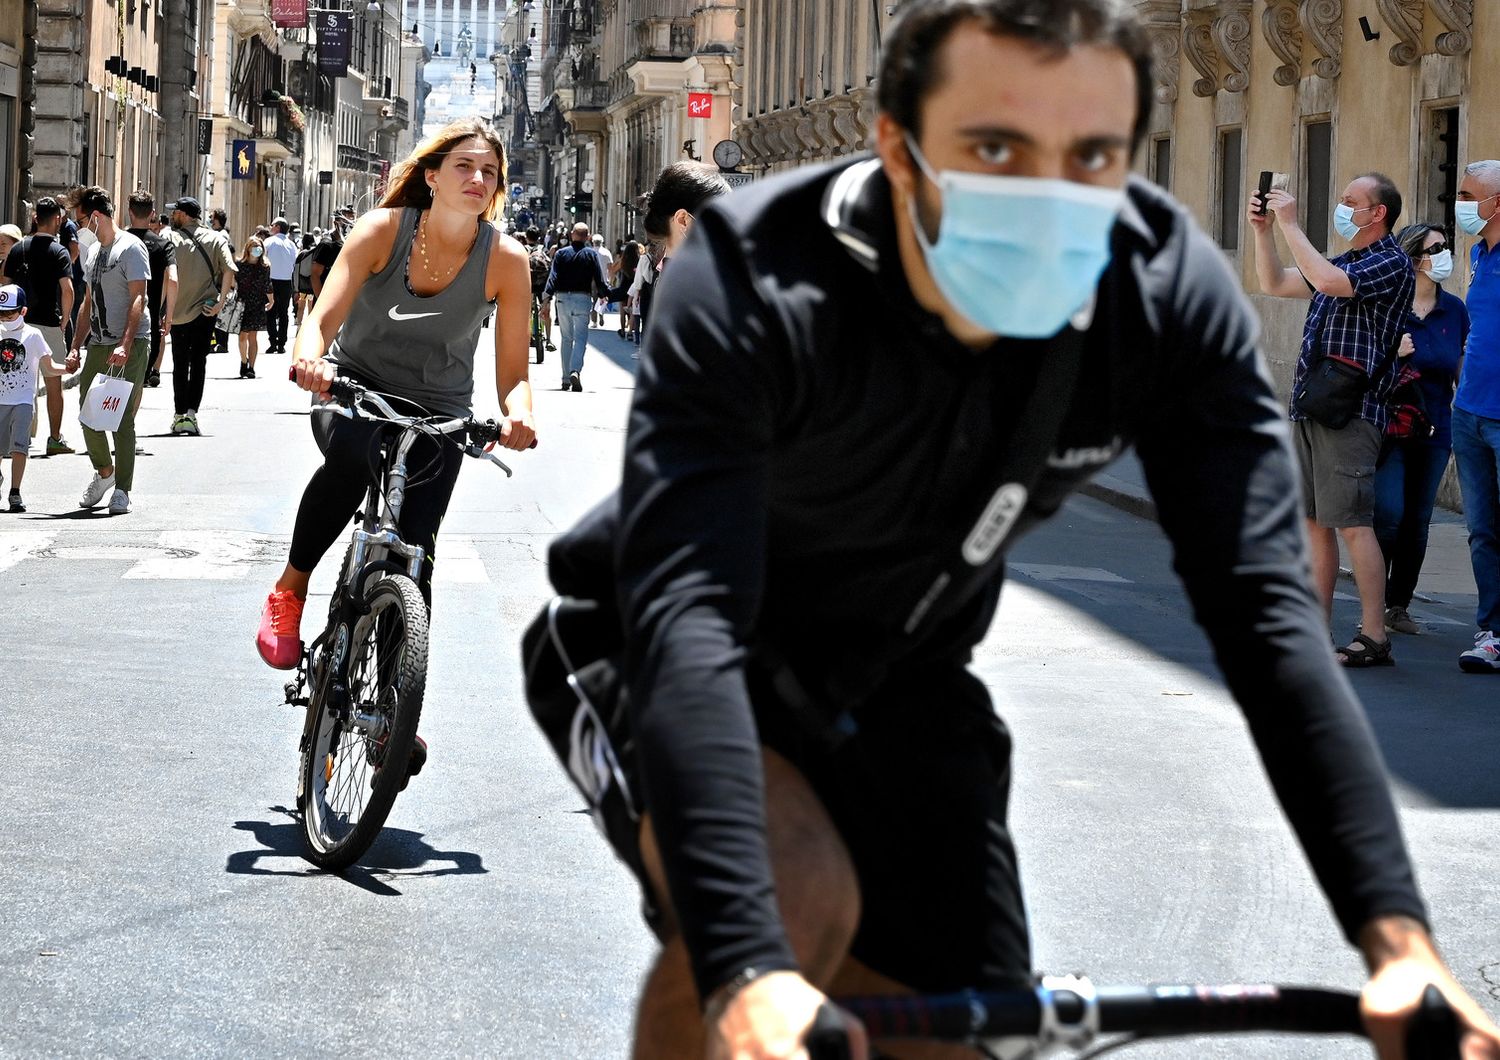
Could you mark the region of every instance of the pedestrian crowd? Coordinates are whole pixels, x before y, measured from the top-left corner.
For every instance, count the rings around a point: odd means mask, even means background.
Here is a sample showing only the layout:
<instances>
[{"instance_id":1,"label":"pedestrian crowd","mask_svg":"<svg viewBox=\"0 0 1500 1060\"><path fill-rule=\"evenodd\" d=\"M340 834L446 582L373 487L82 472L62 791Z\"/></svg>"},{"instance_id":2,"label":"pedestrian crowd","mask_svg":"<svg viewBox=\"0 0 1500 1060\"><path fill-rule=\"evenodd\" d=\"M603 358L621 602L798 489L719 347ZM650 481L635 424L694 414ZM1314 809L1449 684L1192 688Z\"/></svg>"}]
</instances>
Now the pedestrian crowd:
<instances>
[{"instance_id":1,"label":"pedestrian crowd","mask_svg":"<svg viewBox=\"0 0 1500 1060\"><path fill-rule=\"evenodd\" d=\"M230 241L225 210L211 209L206 226L200 201L188 195L166 205L159 215L152 194L140 190L129 196L123 218L105 188L74 185L59 196L42 196L33 207L26 234L15 224L0 225L0 432L9 442L11 476L6 508L15 514L26 511L22 488L31 443L46 422L45 456L75 453L64 437L64 390L79 388L82 440L94 469L79 504L88 510L106 505L112 515L130 511L136 453L135 421L144 388L158 387L167 350L172 352L173 415L168 429L173 436L200 436L208 355L238 348L240 379L254 379L264 331L267 354L286 354L293 316L299 325L341 249L343 237L355 219L352 204L339 208L328 229L305 233L281 216L255 228L238 253ZM94 382L105 377L96 397Z\"/></svg>"},{"instance_id":2,"label":"pedestrian crowd","mask_svg":"<svg viewBox=\"0 0 1500 1060\"><path fill-rule=\"evenodd\" d=\"M1470 252L1467 300L1443 289L1455 267L1452 239L1440 223L1424 219L1399 227L1404 197L1389 176L1365 173L1348 183L1335 210L1334 227L1351 248L1328 261L1300 228L1297 199L1285 188L1257 191L1249 205L1260 288L1270 296L1310 300L1289 409L1301 471L1314 581L1330 617L1343 541L1360 599L1361 622L1348 643L1335 646L1340 663L1351 668L1390 666L1396 661L1389 633L1418 634L1421 628L1409 612L1426 554L1433 512L1450 460L1455 464L1469 533L1470 558L1478 593L1475 642L1457 660L1464 672L1500 673L1500 253L1500 161L1485 160L1466 166L1454 210L1459 230L1479 238ZM1279 230L1294 263L1283 265L1274 234Z\"/></svg>"},{"instance_id":3,"label":"pedestrian crowd","mask_svg":"<svg viewBox=\"0 0 1500 1060\"><path fill-rule=\"evenodd\" d=\"M1457 208L1459 228L1480 238L1471 251L1467 301L1443 289L1455 270L1453 247L1441 224L1421 220L1401 227L1402 192L1384 174L1362 174L1349 183L1336 210L1335 227L1352 249L1328 261L1303 232L1291 191L1256 192L1249 207L1261 287L1269 295L1310 300L1289 408L1304 486L1314 579L1330 616L1343 541L1358 591L1362 620L1349 642L1335 645L1341 664L1357 668L1387 666L1396 660L1390 635L1421 632L1409 611L1421 573L1434 508L1450 459L1456 464L1478 594L1475 643L1458 660L1466 672L1500 672L1500 254L1500 160L1467 166ZM121 219L104 188L76 186L37 201L25 234L17 224L0 227L0 439L11 440L9 511L24 512L22 488L29 449L45 423L45 455L73 453L64 436L64 390L76 387L86 396L99 375L126 380L131 392L105 430L83 425L81 435L94 469L80 504L127 513L134 484L135 422L142 387L159 387L167 348L172 349L173 435L198 436L209 354L236 348L241 379L255 379L259 354L285 355L293 321L301 325L355 221L352 204L337 210L327 231L304 232L281 216L257 228L236 251L221 208L205 213L197 198L182 197L157 214L151 194L135 192ZM583 223L513 231L530 255L534 317L551 352L553 325L559 332L561 390L581 393L589 330L605 326L605 312L619 312L618 336L640 344L657 278L703 202L729 190L714 168L684 161L663 171L644 217L645 241L607 239ZM1274 235L1279 230L1293 260L1283 265Z\"/></svg>"}]
</instances>

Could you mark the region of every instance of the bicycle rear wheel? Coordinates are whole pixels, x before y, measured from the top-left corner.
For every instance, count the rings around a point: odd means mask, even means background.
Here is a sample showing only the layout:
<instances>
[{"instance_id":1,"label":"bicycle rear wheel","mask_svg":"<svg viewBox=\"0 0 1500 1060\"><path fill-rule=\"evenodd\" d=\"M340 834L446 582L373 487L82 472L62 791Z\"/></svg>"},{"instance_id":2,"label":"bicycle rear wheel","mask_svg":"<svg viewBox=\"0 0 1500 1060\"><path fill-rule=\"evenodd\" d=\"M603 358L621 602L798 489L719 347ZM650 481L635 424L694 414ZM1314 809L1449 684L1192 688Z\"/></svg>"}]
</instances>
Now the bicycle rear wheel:
<instances>
[{"instance_id":1,"label":"bicycle rear wheel","mask_svg":"<svg viewBox=\"0 0 1500 1060\"><path fill-rule=\"evenodd\" d=\"M546 328L542 320L539 304L534 301L532 312L531 327L531 342L536 358L536 364L543 364L545 357L545 348Z\"/></svg>"},{"instance_id":2,"label":"bicycle rear wheel","mask_svg":"<svg viewBox=\"0 0 1500 1060\"><path fill-rule=\"evenodd\" d=\"M418 587L402 574L378 579L367 597L369 612L358 619L350 635L347 698L339 705L326 693L317 707L303 759L303 824L307 858L322 868L337 870L349 866L364 854L384 824L399 791L404 787L424 696L428 651L428 615Z\"/></svg>"}]
</instances>

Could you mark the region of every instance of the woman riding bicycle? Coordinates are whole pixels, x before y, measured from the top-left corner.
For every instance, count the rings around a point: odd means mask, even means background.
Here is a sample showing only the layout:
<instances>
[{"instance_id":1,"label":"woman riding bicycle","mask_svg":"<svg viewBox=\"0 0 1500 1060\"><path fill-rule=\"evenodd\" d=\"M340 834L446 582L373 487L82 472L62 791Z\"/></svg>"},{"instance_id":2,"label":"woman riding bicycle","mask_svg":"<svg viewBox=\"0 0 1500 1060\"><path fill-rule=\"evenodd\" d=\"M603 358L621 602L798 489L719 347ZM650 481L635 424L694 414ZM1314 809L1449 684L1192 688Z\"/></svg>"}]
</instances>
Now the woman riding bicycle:
<instances>
[{"instance_id":1,"label":"woman riding bicycle","mask_svg":"<svg viewBox=\"0 0 1500 1060\"><path fill-rule=\"evenodd\" d=\"M391 403L406 415L471 415L475 352L484 324L495 307L495 382L504 417L501 445L523 451L536 440L526 354L530 280L525 249L491 223L503 207L506 170L503 144L491 126L474 118L454 122L422 143L393 173L381 206L362 217L350 233L314 307L295 339L294 369L297 385L316 394L325 393L336 376L346 376L373 390L402 399ZM313 568L346 528L369 485L382 426L377 422L314 414L312 430L326 460L309 482L299 507L287 565L264 606L257 642L261 657L274 668L294 669L301 658L300 621ZM412 470L399 527L402 539L427 550L419 586L430 611L436 536L452 494L463 455L463 447L423 437L408 457Z\"/></svg>"}]
</instances>

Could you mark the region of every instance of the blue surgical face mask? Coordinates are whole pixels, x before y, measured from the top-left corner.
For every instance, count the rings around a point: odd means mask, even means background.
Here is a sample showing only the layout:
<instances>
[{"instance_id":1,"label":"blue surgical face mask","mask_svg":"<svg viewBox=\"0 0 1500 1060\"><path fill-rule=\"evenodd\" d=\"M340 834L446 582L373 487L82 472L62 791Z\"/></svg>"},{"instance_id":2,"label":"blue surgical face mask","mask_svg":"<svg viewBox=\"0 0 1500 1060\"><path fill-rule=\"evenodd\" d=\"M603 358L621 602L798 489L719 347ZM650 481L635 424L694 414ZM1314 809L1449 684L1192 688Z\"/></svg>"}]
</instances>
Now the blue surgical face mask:
<instances>
[{"instance_id":1,"label":"blue surgical face mask","mask_svg":"<svg viewBox=\"0 0 1500 1060\"><path fill-rule=\"evenodd\" d=\"M250 252L251 256L257 258L261 257L263 253L263 249L259 246L250 248Z\"/></svg>"},{"instance_id":2,"label":"blue surgical face mask","mask_svg":"<svg viewBox=\"0 0 1500 1060\"><path fill-rule=\"evenodd\" d=\"M987 333L1034 340L1054 336L1090 302L1111 257L1109 237L1126 197L1123 189L1096 187L1063 180L1011 177L953 171L933 172L909 133L906 144L924 174L941 191L943 212L937 242L929 242L912 198L908 209L929 270L940 292L954 309Z\"/></svg>"},{"instance_id":3,"label":"blue surgical face mask","mask_svg":"<svg viewBox=\"0 0 1500 1060\"><path fill-rule=\"evenodd\" d=\"M1358 225L1353 221L1358 210L1340 202L1335 208L1334 215L1334 226L1339 235L1346 240L1354 240L1362 229L1376 222L1372 221L1365 225Z\"/></svg>"},{"instance_id":4,"label":"blue surgical face mask","mask_svg":"<svg viewBox=\"0 0 1500 1060\"><path fill-rule=\"evenodd\" d=\"M1497 196L1491 196L1485 200L1467 201L1460 200L1455 203L1455 217L1457 225L1467 234L1476 236L1480 235L1493 217L1487 219L1480 216L1480 208L1483 202L1488 202Z\"/></svg>"}]
</instances>

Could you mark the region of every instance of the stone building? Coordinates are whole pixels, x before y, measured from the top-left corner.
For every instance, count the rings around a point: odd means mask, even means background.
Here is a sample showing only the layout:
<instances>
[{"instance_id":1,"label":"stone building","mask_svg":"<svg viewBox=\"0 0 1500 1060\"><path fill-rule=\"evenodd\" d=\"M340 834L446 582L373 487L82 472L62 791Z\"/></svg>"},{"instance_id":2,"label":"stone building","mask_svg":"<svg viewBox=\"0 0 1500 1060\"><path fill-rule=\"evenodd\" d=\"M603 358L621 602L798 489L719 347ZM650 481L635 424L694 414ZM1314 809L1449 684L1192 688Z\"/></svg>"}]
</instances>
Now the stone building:
<instances>
[{"instance_id":1,"label":"stone building","mask_svg":"<svg viewBox=\"0 0 1500 1060\"><path fill-rule=\"evenodd\" d=\"M4 197L24 224L24 205L44 194L55 194L71 183L102 185L119 200L140 186L161 195L166 183L160 148L167 123L160 105L165 90L161 60L166 21L161 6L122 1L89 3L84 0L45 0L27 3L24 11L0 10L0 22L7 26L30 25L27 53L23 58L18 154L22 164L12 192Z\"/></svg>"},{"instance_id":2,"label":"stone building","mask_svg":"<svg viewBox=\"0 0 1500 1060\"><path fill-rule=\"evenodd\" d=\"M1307 304L1260 296L1255 278L1253 241L1243 216L1261 170L1289 174L1303 225L1316 245L1334 255L1346 246L1332 230L1332 211L1346 182L1364 171L1384 171L1401 187L1406 203L1400 223L1421 220L1453 228L1453 196L1465 160L1500 157L1500 126L1489 118L1500 104L1500 86L1492 77L1474 77L1473 59L1500 55L1500 4L1458 0L1136 0L1151 29L1158 66L1150 141L1140 160L1141 169L1191 208L1237 270L1265 325L1265 348L1278 381L1289 390ZM1460 266L1447 287L1462 295L1468 271ZM1465 254L1472 240L1462 235L1458 245Z\"/></svg>"},{"instance_id":3,"label":"stone building","mask_svg":"<svg viewBox=\"0 0 1500 1060\"><path fill-rule=\"evenodd\" d=\"M874 92L881 38L891 19L892 5L861 0L740 0L738 43L744 66L735 93L734 133L745 152L745 167L770 173L863 150L871 145Z\"/></svg>"},{"instance_id":4,"label":"stone building","mask_svg":"<svg viewBox=\"0 0 1500 1060\"><path fill-rule=\"evenodd\" d=\"M536 136L546 149L546 160L537 175L543 214L563 221L584 220L611 239L641 237L639 202L665 166L682 158L707 159L716 143L730 137L732 95L737 68L737 0L547 0L536 5L537 33L543 81ZM690 111L690 95L698 98L699 106Z\"/></svg>"}]
</instances>

